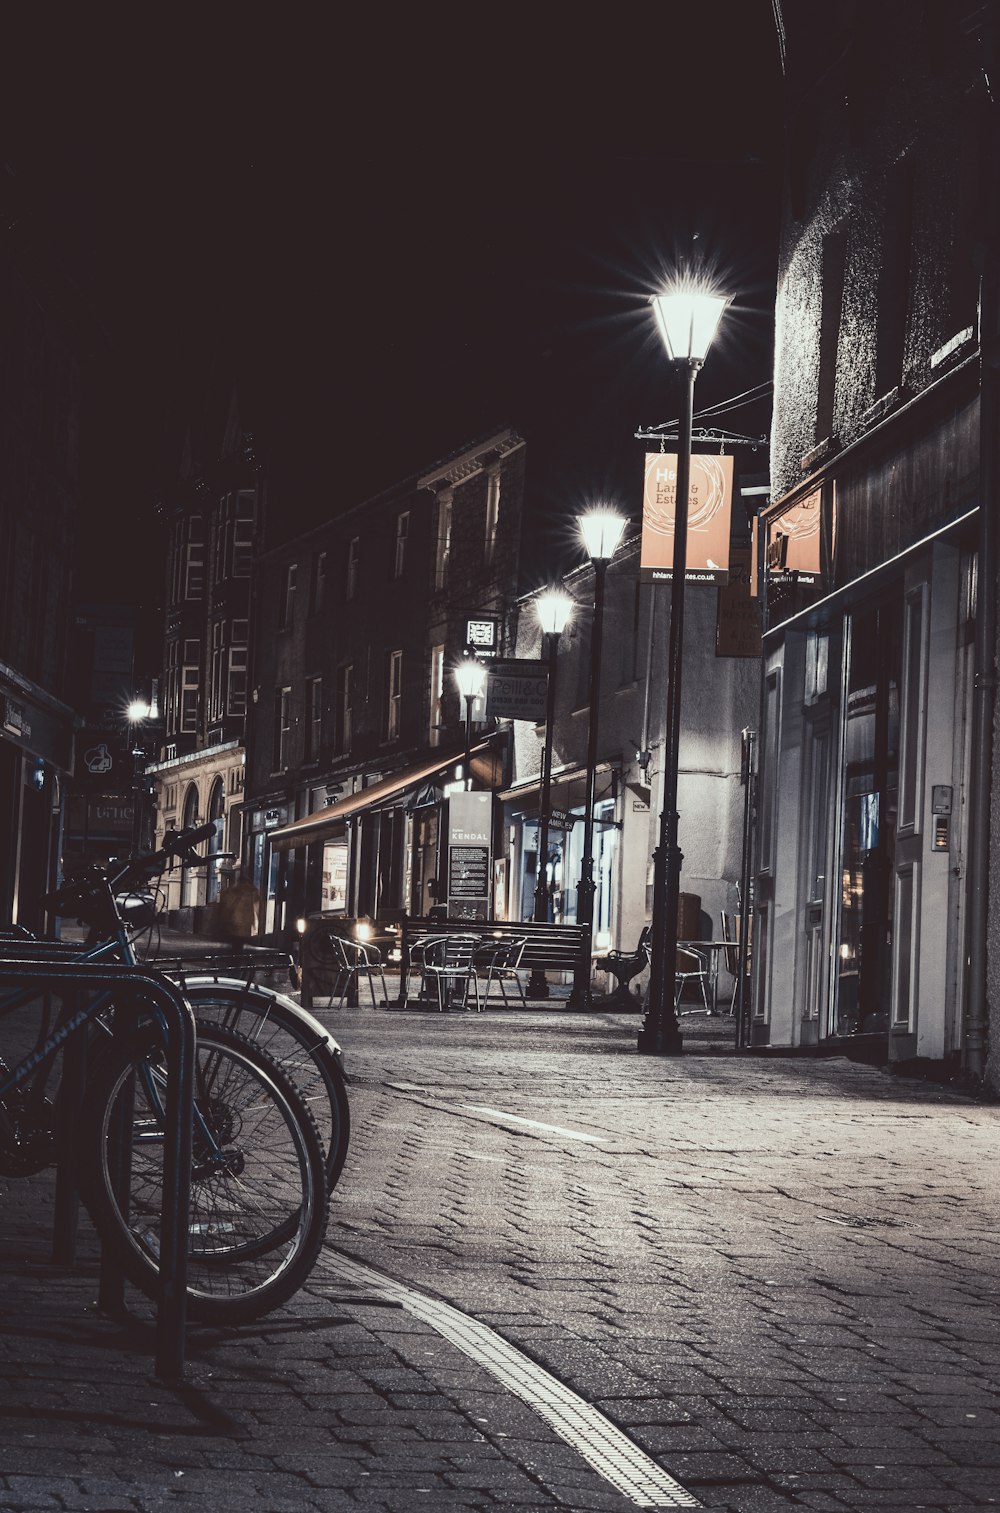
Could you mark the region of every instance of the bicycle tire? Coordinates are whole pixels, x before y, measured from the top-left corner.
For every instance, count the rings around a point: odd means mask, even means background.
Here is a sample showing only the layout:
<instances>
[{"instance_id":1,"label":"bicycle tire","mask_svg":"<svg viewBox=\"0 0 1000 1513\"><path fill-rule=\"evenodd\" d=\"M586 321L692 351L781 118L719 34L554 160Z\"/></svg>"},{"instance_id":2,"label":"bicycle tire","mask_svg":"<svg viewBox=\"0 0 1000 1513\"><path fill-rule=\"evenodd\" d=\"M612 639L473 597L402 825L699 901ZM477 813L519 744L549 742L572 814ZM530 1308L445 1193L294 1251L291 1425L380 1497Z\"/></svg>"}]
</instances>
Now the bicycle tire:
<instances>
[{"instance_id":1,"label":"bicycle tire","mask_svg":"<svg viewBox=\"0 0 1000 1513\"><path fill-rule=\"evenodd\" d=\"M338 1053L330 1048L327 1031L294 1001L270 988L236 982L202 981L186 976L178 980L199 1022L219 1023L244 1035L271 1055L299 1088L317 1122L326 1148L327 1183L331 1193L339 1180L348 1152L350 1137L350 1112L345 1078Z\"/></svg>"},{"instance_id":2,"label":"bicycle tire","mask_svg":"<svg viewBox=\"0 0 1000 1513\"><path fill-rule=\"evenodd\" d=\"M302 1286L316 1262L326 1233L329 1197L325 1177L325 1153L316 1123L293 1082L265 1052L236 1032L217 1025L199 1028L195 1075L198 1116L194 1131L188 1257L188 1314L192 1321L220 1325L248 1322L282 1305ZM158 1242L162 1196L164 1054L158 1033L150 1025L104 1048L83 1109L83 1158L88 1171L81 1189L101 1239L132 1283L155 1298L158 1284ZM133 1088L130 1202L119 1202L110 1166L109 1134L119 1102ZM200 1120L204 1120L225 1152L225 1160L213 1160Z\"/></svg>"}]
</instances>

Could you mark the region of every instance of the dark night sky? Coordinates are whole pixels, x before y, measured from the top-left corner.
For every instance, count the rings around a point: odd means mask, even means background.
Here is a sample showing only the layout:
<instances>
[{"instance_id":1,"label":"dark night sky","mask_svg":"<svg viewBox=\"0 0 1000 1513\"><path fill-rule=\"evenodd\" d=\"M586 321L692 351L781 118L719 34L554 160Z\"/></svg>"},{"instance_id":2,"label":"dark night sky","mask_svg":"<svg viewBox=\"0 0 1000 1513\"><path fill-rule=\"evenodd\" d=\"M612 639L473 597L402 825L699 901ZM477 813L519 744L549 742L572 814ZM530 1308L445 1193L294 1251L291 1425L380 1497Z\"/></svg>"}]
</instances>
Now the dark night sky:
<instances>
[{"instance_id":1,"label":"dark night sky","mask_svg":"<svg viewBox=\"0 0 1000 1513\"><path fill-rule=\"evenodd\" d=\"M697 388L703 406L769 377L777 203L780 75L770 0L705 0L696 7L663 1L604 13L557 5L491 10L369 8L364 19L304 8L255 26L249 10L227 12L163 11L170 33L153 34L151 11L87 12L87 31L25 40L7 153L38 224L48 230L108 337L88 368L85 494L89 521L132 526L112 555L84 550L94 588L111 589L129 559L131 593L144 590L135 533L162 481L176 466L179 427L199 393L239 375L257 436L270 438L288 464L285 520L302 527L357 502L496 423L521 426L529 438L529 493L537 519L553 523L591 496L610 492L635 512L643 449L631 432L676 413L646 301L680 258L699 250L735 301ZM736 430L763 431L766 409L729 416ZM560 532L546 523L538 540L551 557Z\"/></svg>"}]
</instances>

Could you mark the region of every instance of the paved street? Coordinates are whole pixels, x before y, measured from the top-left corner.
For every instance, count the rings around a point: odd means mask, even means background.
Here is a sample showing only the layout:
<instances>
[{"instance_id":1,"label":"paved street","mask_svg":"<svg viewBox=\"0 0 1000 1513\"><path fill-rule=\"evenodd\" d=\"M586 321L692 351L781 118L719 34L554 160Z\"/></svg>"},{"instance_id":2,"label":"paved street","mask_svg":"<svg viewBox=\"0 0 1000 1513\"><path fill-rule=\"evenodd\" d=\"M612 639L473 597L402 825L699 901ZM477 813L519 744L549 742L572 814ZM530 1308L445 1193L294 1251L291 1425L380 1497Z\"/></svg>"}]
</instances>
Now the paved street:
<instances>
[{"instance_id":1,"label":"paved street","mask_svg":"<svg viewBox=\"0 0 1000 1513\"><path fill-rule=\"evenodd\" d=\"M686 1056L654 1061L634 1053L638 1016L551 1010L481 1014L346 1010L330 1016L347 1053L354 1130L351 1154L335 1199L329 1249L308 1288L283 1311L240 1331L191 1330L189 1384L173 1391L152 1379L148 1315L139 1299L126 1327L94 1312L96 1257L90 1230L82 1225L82 1264L72 1273L47 1265L52 1178L1 1185L0 1508L149 1512L169 1507L282 1510L593 1509L700 1506L749 1513L783 1509L959 1509L1000 1505L997 1143L1000 1109L846 1061L735 1057L728 1022L685 1016Z\"/></svg>"}]
</instances>

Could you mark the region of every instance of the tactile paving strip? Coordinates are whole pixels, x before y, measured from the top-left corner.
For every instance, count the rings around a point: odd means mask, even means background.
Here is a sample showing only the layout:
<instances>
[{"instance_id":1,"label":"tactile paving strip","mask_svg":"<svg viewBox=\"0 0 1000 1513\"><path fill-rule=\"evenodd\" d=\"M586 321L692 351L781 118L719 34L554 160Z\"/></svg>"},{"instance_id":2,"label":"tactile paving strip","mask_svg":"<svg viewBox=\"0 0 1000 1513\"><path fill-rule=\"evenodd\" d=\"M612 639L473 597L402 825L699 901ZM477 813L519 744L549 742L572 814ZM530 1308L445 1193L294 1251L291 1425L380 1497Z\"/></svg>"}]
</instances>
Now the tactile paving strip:
<instances>
[{"instance_id":1,"label":"tactile paving strip","mask_svg":"<svg viewBox=\"0 0 1000 1513\"><path fill-rule=\"evenodd\" d=\"M429 1325L479 1365L490 1371L502 1384L529 1405L609 1483L642 1509L699 1508L704 1506L611 1423L603 1414L489 1328L448 1304L415 1291L358 1262L328 1250L324 1252L320 1262L344 1281L399 1302L407 1311Z\"/></svg>"}]
</instances>

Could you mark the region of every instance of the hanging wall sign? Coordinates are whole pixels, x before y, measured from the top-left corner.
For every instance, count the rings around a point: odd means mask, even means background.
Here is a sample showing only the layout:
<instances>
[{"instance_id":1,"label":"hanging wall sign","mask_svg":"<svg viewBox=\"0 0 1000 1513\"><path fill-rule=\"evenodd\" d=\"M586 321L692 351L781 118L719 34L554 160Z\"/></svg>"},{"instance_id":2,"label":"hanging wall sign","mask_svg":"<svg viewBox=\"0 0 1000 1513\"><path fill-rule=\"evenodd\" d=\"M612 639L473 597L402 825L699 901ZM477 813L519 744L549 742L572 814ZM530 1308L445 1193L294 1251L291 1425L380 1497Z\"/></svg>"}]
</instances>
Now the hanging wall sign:
<instances>
[{"instance_id":1,"label":"hanging wall sign","mask_svg":"<svg viewBox=\"0 0 1000 1513\"><path fill-rule=\"evenodd\" d=\"M725 583L728 579L730 526L733 480L733 457L700 454L691 456L685 581ZM646 454L640 570L641 582L670 581L673 575L673 564L676 497L677 454L667 453Z\"/></svg>"},{"instance_id":2,"label":"hanging wall sign","mask_svg":"<svg viewBox=\"0 0 1000 1513\"><path fill-rule=\"evenodd\" d=\"M768 524L766 555L769 577L796 573L802 581L814 581L821 573L821 539L820 535L822 490L816 489Z\"/></svg>"},{"instance_id":3,"label":"hanging wall sign","mask_svg":"<svg viewBox=\"0 0 1000 1513\"><path fill-rule=\"evenodd\" d=\"M499 662L489 669L486 700L486 716L504 719L516 719L542 723L546 720L548 668L546 664L528 659L519 659Z\"/></svg>"}]
</instances>

